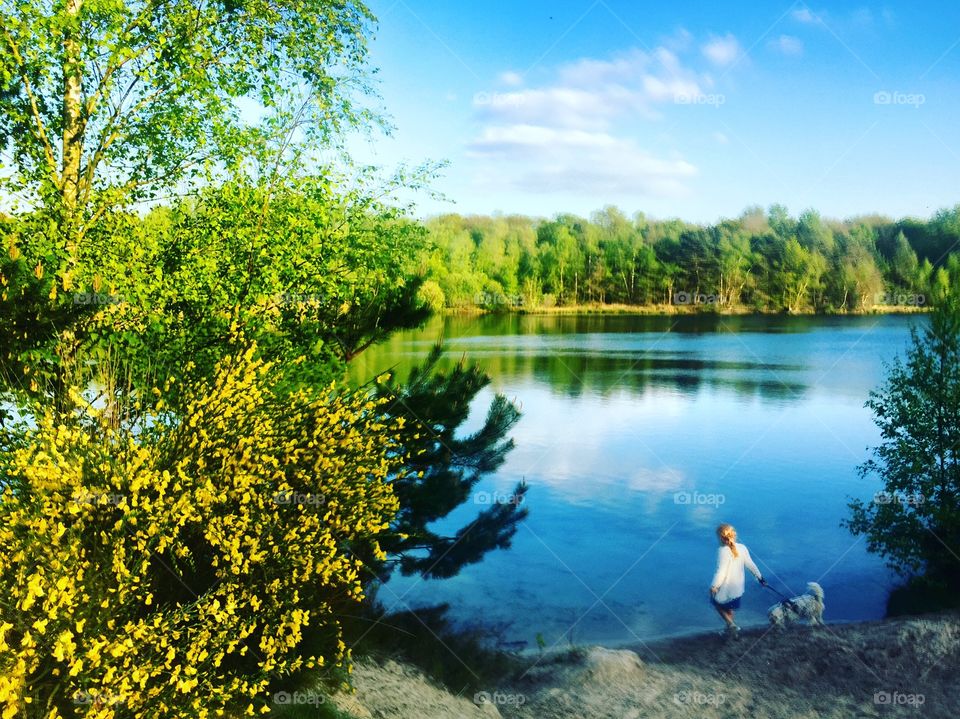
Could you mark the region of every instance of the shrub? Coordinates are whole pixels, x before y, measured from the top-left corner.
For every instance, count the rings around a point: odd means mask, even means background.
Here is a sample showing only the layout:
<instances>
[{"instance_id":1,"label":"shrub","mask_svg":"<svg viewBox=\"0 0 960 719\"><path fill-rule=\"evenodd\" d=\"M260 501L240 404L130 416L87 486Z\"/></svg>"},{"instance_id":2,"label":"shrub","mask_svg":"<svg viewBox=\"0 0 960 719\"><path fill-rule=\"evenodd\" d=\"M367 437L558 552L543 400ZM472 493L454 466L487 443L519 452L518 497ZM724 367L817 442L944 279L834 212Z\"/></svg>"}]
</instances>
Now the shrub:
<instances>
[{"instance_id":1,"label":"shrub","mask_svg":"<svg viewBox=\"0 0 960 719\"><path fill-rule=\"evenodd\" d=\"M427 280L421 286L417 294L417 298L421 303L427 305L433 314L440 313L445 309L446 303L446 299L442 289L436 281L432 280Z\"/></svg>"},{"instance_id":2,"label":"shrub","mask_svg":"<svg viewBox=\"0 0 960 719\"><path fill-rule=\"evenodd\" d=\"M851 517L843 522L854 534L866 536L868 550L881 554L891 567L907 575L922 572L928 581L941 582L955 588L960 586L960 570L954 550L960 540L960 430L957 419L960 414L960 296L943 296L929 317L929 325L911 330L912 341L904 361L899 359L889 367L883 387L871 393L867 405L873 412L882 440L859 470L862 477L878 476L884 487L871 501L851 500Z\"/></svg>"},{"instance_id":3,"label":"shrub","mask_svg":"<svg viewBox=\"0 0 960 719\"><path fill-rule=\"evenodd\" d=\"M150 422L117 430L96 418L42 416L0 465L0 716L174 717L219 715L224 711L265 712L268 681L306 667L340 668L350 662L336 616L339 607L362 600L360 556L383 556L376 541L398 510L390 483L403 459L396 449L397 420L386 419L380 402L367 395L300 390L280 397L271 368L252 349L221 361L212 380L184 389L181 406ZM313 656L301 656L298 647L305 630L328 637Z\"/></svg>"}]
</instances>

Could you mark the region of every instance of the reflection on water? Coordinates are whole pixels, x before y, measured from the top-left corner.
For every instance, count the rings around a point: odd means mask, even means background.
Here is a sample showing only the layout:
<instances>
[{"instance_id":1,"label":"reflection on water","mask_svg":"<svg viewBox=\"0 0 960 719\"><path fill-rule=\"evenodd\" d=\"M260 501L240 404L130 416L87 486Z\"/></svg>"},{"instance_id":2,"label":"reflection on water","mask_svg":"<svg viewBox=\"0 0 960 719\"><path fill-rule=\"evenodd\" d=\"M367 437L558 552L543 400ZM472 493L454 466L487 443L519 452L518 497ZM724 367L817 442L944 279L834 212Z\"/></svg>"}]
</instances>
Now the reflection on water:
<instances>
[{"instance_id":1,"label":"reflection on water","mask_svg":"<svg viewBox=\"0 0 960 719\"><path fill-rule=\"evenodd\" d=\"M872 498L879 484L857 478L855 468L879 439L864 401L883 376L883 363L905 348L910 324L924 318L886 317L645 317L595 316L496 316L441 318L422 331L397 336L359 357L351 368L353 380L364 381L392 366L403 375L443 337L449 364L462 358L480 364L493 378L493 389L516 399L525 413L513 434L517 445L502 470L477 490L508 492L519 478L528 480L530 517L521 527L510 550L493 554L452 580L430 583L397 577L380 594L387 606L447 601L461 620L511 623L508 637L532 643L538 632L549 641L624 641L713 628L719 621L705 601L715 555L713 527L722 520L736 524L762 569L783 590L798 592L812 579L824 585L829 620L854 620L881 616L892 577L840 524L848 497ZM739 617L746 624L761 622L774 597L752 584ZM479 508L472 505L457 510L449 525L457 528ZM491 396L479 397L478 416Z\"/></svg>"}]
</instances>

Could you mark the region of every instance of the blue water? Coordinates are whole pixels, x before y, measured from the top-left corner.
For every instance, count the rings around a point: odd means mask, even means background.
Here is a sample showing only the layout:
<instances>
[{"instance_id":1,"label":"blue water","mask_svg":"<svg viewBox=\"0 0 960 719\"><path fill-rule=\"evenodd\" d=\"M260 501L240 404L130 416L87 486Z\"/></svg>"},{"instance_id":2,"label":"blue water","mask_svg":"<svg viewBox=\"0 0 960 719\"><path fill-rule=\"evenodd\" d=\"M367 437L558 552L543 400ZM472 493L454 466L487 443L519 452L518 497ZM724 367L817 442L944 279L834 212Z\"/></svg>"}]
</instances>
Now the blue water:
<instances>
[{"instance_id":1,"label":"blue water","mask_svg":"<svg viewBox=\"0 0 960 719\"><path fill-rule=\"evenodd\" d=\"M878 480L858 478L856 468L880 438L864 401L883 378L883 363L905 352L911 325L925 322L921 316L794 318L784 317L662 318L616 316L522 317L445 318L421 331L398 336L363 356L352 369L358 380L392 366L404 370L442 336L451 357L479 363L493 376L492 388L477 399L477 423L495 390L519 403L524 414L512 434L517 445L500 471L477 487L476 502L458 510L442 528L459 528L493 492L506 496L521 477L531 486L525 503L531 511L509 550L492 553L451 580L435 581L396 577L381 590L380 598L391 610L447 601L456 620L502 626L505 639L534 645L537 633L549 644L599 642L615 644L721 627L706 598L716 552L715 525L733 522L767 578L785 593L802 593L807 581L818 581L825 589L828 622L881 618L895 576L840 524L850 497L869 499L881 488ZM763 623L775 596L750 581L737 621L743 626Z\"/></svg>"}]
</instances>

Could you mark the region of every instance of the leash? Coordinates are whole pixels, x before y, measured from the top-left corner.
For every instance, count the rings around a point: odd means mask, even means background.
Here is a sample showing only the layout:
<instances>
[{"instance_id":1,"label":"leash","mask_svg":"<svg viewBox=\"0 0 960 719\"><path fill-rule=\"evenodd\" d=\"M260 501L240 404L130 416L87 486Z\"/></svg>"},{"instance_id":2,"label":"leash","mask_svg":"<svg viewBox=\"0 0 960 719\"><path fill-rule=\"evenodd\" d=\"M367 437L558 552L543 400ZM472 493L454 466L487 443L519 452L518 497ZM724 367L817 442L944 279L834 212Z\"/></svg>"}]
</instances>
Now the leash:
<instances>
[{"instance_id":1,"label":"leash","mask_svg":"<svg viewBox=\"0 0 960 719\"><path fill-rule=\"evenodd\" d=\"M780 597L781 597L781 604L788 606L791 610L796 611L796 606L792 599L788 597L773 587L769 583L765 583L763 586L768 589L772 591Z\"/></svg>"}]
</instances>

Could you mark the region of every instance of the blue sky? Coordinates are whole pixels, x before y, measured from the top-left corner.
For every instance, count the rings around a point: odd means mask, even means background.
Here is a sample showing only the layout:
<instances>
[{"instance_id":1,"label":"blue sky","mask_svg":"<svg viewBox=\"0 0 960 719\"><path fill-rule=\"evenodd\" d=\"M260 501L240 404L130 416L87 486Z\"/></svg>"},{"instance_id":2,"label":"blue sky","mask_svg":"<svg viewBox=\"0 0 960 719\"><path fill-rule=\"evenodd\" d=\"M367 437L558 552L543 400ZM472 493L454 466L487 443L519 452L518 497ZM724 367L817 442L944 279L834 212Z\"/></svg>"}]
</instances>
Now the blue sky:
<instances>
[{"instance_id":1,"label":"blue sky","mask_svg":"<svg viewBox=\"0 0 960 719\"><path fill-rule=\"evenodd\" d=\"M396 128L392 137L352 144L359 159L389 166L432 159L451 163L434 187L447 195L449 203L421 197L419 214L504 212L549 216L565 211L585 214L612 203L627 212L708 222L738 215L747 205L784 203L794 214L810 206L833 218L869 213L923 217L960 201L960 2L816 3L629 2L622 0L540 1L465 3L431 0L375 0L370 4L380 23L370 51L384 105Z\"/></svg>"}]
</instances>

